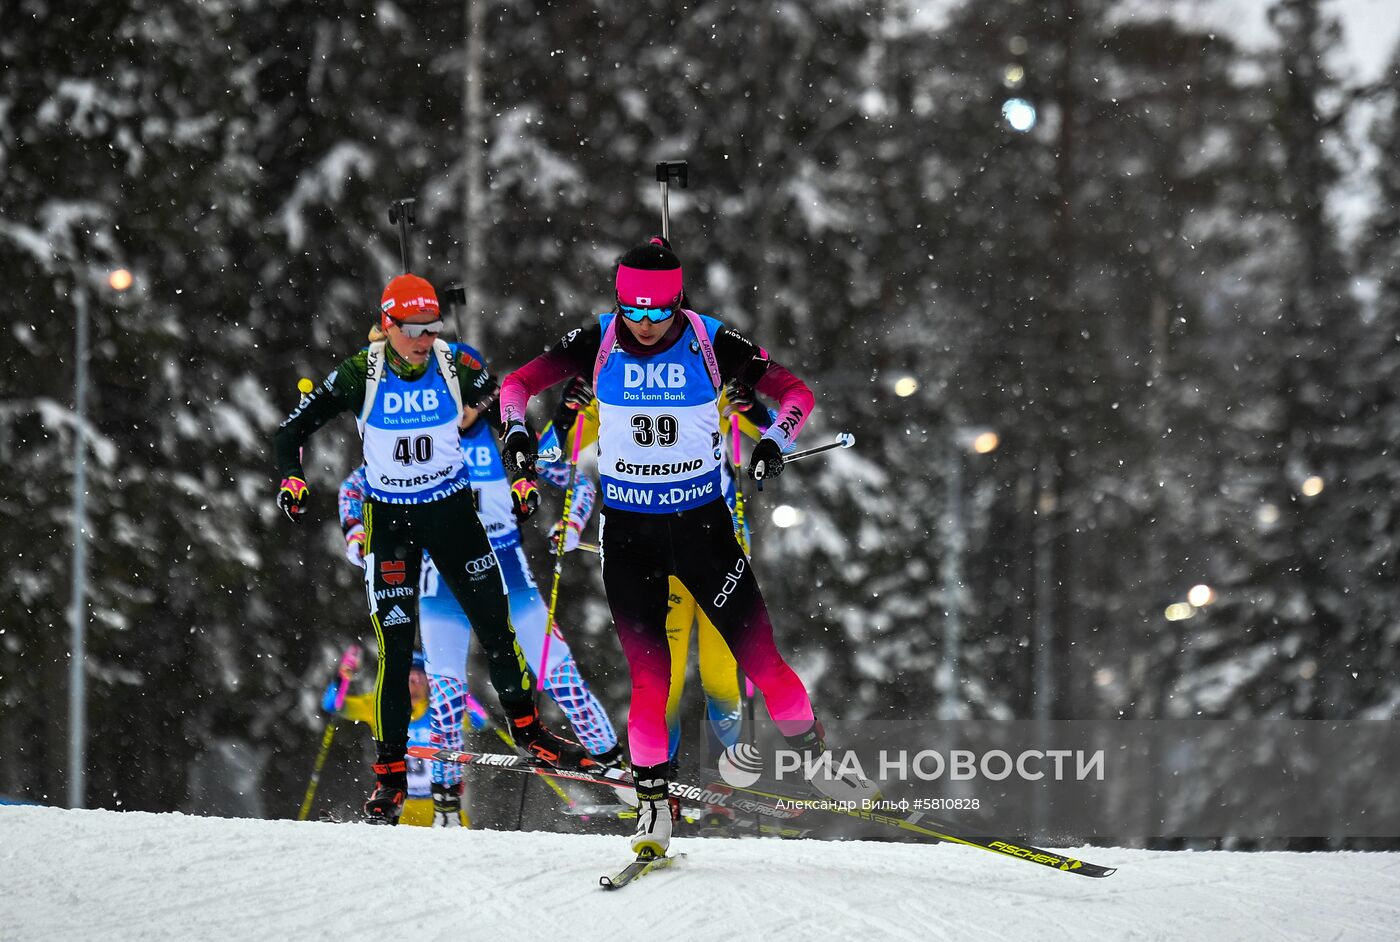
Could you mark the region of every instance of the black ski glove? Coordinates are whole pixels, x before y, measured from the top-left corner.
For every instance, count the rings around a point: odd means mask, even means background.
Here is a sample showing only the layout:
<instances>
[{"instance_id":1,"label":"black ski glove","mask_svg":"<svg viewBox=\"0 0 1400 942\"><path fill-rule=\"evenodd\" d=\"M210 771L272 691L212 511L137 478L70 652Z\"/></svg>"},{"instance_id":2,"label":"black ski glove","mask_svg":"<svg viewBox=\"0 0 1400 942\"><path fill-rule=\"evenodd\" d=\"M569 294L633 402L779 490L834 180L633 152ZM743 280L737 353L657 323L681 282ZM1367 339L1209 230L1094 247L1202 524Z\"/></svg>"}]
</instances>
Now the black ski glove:
<instances>
[{"instance_id":1,"label":"black ski glove","mask_svg":"<svg viewBox=\"0 0 1400 942\"><path fill-rule=\"evenodd\" d=\"M502 459L507 471L513 475L535 475L538 446L536 438L523 423L513 422L507 428L502 449Z\"/></svg>"},{"instance_id":2,"label":"black ski glove","mask_svg":"<svg viewBox=\"0 0 1400 942\"><path fill-rule=\"evenodd\" d=\"M729 404L728 415L746 413L757 405L755 393L752 387L734 380L729 383L724 390L727 396Z\"/></svg>"},{"instance_id":3,"label":"black ski glove","mask_svg":"<svg viewBox=\"0 0 1400 942\"><path fill-rule=\"evenodd\" d=\"M577 418L591 403L594 397L594 392L587 380L580 376L574 376L565 386L554 415L553 423L561 448L570 433Z\"/></svg>"},{"instance_id":4,"label":"black ski glove","mask_svg":"<svg viewBox=\"0 0 1400 942\"><path fill-rule=\"evenodd\" d=\"M785 463L780 447L776 441L765 437L759 441L753 450L748 469L750 476L755 480L761 482L766 479L775 478L780 475Z\"/></svg>"}]
</instances>

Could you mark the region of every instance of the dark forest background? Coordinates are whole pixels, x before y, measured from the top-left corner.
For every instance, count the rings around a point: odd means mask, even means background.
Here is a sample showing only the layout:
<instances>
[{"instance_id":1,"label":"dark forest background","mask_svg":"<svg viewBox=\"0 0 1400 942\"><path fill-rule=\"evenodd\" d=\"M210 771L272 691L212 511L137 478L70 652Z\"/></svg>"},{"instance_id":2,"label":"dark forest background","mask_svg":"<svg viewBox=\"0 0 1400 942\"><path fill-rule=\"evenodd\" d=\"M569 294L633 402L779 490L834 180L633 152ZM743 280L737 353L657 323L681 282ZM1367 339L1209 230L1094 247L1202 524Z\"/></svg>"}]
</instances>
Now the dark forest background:
<instances>
[{"instance_id":1,"label":"dark forest background","mask_svg":"<svg viewBox=\"0 0 1400 942\"><path fill-rule=\"evenodd\" d=\"M0 795L65 802L74 437L86 440L90 579L88 805L148 810L190 808L191 769L212 750L239 752L270 816L294 815L319 736L319 695L343 646L368 632L358 574L341 556L334 490L357 456L350 421L325 430L309 449L313 511L299 528L278 514L269 441L304 375L318 380L360 343L400 257L385 209L396 196L418 199L420 271L440 285L465 276L469 238L478 272L461 330L502 374L609 304L615 257L659 228L655 160L687 158L692 182L669 203L692 304L752 334L814 386L820 404L807 443L850 429L858 447L796 466L750 503L759 568L785 646L827 713L848 719L1006 718L1394 718L1400 706L1400 589L1397 585L1400 273L1400 72L1359 86L1342 53L1327 0L1272 2L1270 43L1244 49L1222 33L1111 0L979 0L935 21L900 1L480 3L479 138L466 128L468 11L463 2L15 2L5 5L0 41L0 280L5 284L0 443ZM626 676L589 559L569 558L561 623L608 703L626 703ZM86 304L92 323L88 424L73 422L75 312ZM1202 582L1216 599L1174 622L1163 611ZM1018 132L1002 114L1012 96L1035 106L1035 126ZM969 434L989 428L1000 440L987 455L968 450ZM955 672L945 666L950 616L961 632ZM791 529L770 522L779 502L803 515ZM135 275L125 292L108 284L117 267Z\"/></svg>"}]
</instances>

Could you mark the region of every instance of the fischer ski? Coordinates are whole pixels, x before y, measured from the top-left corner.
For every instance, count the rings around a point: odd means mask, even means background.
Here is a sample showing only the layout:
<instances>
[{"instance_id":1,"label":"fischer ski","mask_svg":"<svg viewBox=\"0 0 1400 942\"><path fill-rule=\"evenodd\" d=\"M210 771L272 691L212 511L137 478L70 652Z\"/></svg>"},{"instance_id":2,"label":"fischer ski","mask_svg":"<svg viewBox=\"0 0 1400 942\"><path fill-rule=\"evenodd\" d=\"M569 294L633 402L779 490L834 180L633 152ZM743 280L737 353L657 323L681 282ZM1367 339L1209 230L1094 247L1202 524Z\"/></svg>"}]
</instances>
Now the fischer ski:
<instances>
[{"instance_id":1,"label":"fischer ski","mask_svg":"<svg viewBox=\"0 0 1400 942\"><path fill-rule=\"evenodd\" d=\"M768 789L736 786L717 781L700 786L669 782L669 795L687 803L789 821L813 810L849 817L950 843L972 847L1057 870L1099 879L1116 873L1115 869L1001 837L968 835L957 828L915 811L907 814L889 813L875 809L862 809L814 795L798 796ZM630 773L616 768L596 771L554 768L536 760L514 755L471 753L421 746L409 746L407 754L420 758L591 782L617 789L625 800L634 790Z\"/></svg>"},{"instance_id":2,"label":"fischer ski","mask_svg":"<svg viewBox=\"0 0 1400 942\"><path fill-rule=\"evenodd\" d=\"M925 816L922 812L914 811L906 815L885 813L874 809L866 810L847 806L851 802L838 802L818 797L803 798L752 788L730 786L733 790L753 797L771 800L784 809L804 808L852 817L865 821L933 838L937 840L985 850L1055 869L1088 877L1101 878L1112 875L1117 869L1092 863L1022 843L994 837L980 837L958 834L945 823Z\"/></svg>"},{"instance_id":3,"label":"fischer ski","mask_svg":"<svg viewBox=\"0 0 1400 942\"><path fill-rule=\"evenodd\" d=\"M633 882L643 876L654 871L669 868L686 855L684 853L665 856L640 856L615 875L600 877L600 885L607 890L616 890Z\"/></svg>"}]
</instances>

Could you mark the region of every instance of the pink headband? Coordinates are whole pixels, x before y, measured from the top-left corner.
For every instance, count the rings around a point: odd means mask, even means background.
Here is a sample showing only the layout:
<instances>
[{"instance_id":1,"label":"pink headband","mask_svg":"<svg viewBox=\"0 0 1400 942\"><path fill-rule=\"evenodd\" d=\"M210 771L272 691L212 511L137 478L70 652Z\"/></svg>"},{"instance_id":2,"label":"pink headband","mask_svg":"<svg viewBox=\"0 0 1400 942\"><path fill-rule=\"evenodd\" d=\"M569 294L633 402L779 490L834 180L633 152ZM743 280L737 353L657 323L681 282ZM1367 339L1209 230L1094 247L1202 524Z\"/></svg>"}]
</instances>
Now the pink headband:
<instances>
[{"instance_id":1,"label":"pink headband","mask_svg":"<svg viewBox=\"0 0 1400 942\"><path fill-rule=\"evenodd\" d=\"M616 289L619 302L625 305L637 307L668 307L682 294L683 281L681 269L649 270L619 266L616 278Z\"/></svg>"}]
</instances>

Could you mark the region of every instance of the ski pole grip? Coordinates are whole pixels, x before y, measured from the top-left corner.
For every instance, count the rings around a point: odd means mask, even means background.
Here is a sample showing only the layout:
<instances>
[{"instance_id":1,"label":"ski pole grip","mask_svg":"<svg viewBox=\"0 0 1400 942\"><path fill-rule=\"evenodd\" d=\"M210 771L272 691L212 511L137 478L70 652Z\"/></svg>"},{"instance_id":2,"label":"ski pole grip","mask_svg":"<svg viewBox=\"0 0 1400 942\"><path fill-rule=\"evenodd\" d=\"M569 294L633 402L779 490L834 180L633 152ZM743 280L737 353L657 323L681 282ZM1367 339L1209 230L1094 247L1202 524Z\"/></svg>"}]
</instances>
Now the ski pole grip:
<instances>
[{"instance_id":1,"label":"ski pole grip","mask_svg":"<svg viewBox=\"0 0 1400 942\"><path fill-rule=\"evenodd\" d=\"M409 226L416 223L416 214L415 210L416 198L402 198L392 202L388 213L391 225L397 225L399 237L401 254L401 261L405 274L412 271L411 253L408 232Z\"/></svg>"},{"instance_id":2,"label":"ski pole grip","mask_svg":"<svg viewBox=\"0 0 1400 942\"><path fill-rule=\"evenodd\" d=\"M682 189L688 187L688 163L684 160L667 160L656 163L656 181L664 184L674 179Z\"/></svg>"}]
</instances>

